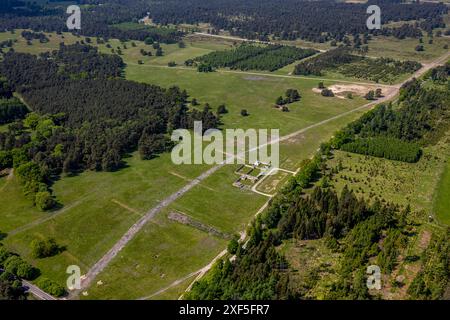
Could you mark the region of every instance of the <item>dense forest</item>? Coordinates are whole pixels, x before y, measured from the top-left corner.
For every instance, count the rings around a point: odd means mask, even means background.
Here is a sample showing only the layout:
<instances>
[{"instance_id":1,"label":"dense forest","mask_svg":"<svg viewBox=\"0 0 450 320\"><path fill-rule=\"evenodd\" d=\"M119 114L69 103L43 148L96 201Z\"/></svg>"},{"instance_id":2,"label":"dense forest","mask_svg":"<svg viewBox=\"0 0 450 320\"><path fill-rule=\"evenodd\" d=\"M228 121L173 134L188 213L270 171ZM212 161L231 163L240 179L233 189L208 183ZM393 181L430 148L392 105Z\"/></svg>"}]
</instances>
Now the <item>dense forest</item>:
<instances>
[{"instance_id":1,"label":"dense forest","mask_svg":"<svg viewBox=\"0 0 450 320\"><path fill-rule=\"evenodd\" d=\"M214 31L224 29L235 35L251 39L269 40L269 36L284 40L302 39L318 42L323 42L331 40L342 41L346 35L353 35L367 33L366 21L368 16L366 12L367 4L347 3L323 0L314 2L293 0L166 0L162 6L158 1L142 0L110 0L106 1L88 0L78 0L78 4L92 4L82 8L83 22L82 35L110 38L143 40L150 37L159 42L174 42L179 40L181 33L161 34L150 29L134 29L123 30L112 25L131 21L136 22L148 13L155 23L166 25L186 23L194 25L201 23L210 23ZM399 27L386 27L381 30L372 30L371 33L392 36L399 38L420 36L421 30L428 32L438 27L445 27L442 17L448 10L444 4L434 3L403 3L399 0L388 1L372 0L368 3L381 5L383 12L383 22L421 20L415 25L405 24ZM66 8L60 4L51 2L40 5L31 1L9 0L0 7L0 30L10 30L14 28L24 28L36 31L66 31Z\"/></svg>"},{"instance_id":2,"label":"dense forest","mask_svg":"<svg viewBox=\"0 0 450 320\"><path fill-rule=\"evenodd\" d=\"M143 41L147 39L154 41L165 43L175 43L181 39L182 33L175 30L171 32L160 32L155 28L122 29L114 25L131 21L137 23L139 19L144 17L149 10L149 7L146 1L138 0L128 0L124 1L116 0L101 1L89 0L75 1L79 4L87 4L91 5L82 7L82 29L76 32L85 36L100 37L106 39L116 38L123 40L139 40ZM63 4L50 2L42 4L30 1L7 1L0 9L0 30L10 30L19 28L30 29L34 31L57 32L63 32L67 31L66 21L68 17L66 13L67 6Z\"/></svg>"},{"instance_id":3,"label":"dense forest","mask_svg":"<svg viewBox=\"0 0 450 320\"><path fill-rule=\"evenodd\" d=\"M215 68L226 67L233 69L238 69L244 71L251 70L274 71L294 62L313 55L319 52L313 49L303 49L294 47L286 46L268 45L270 46L260 46L245 44L243 44L231 50L217 51L208 54L194 59L194 62ZM187 63L185 64L189 65L192 63Z\"/></svg>"},{"instance_id":4,"label":"dense forest","mask_svg":"<svg viewBox=\"0 0 450 320\"><path fill-rule=\"evenodd\" d=\"M211 23L216 30L224 29L235 35L250 39L268 40L270 35L280 39L287 40L302 39L319 42L323 42L333 39L341 42L347 34L359 34L367 32L366 22L368 15L366 14L367 4L344 3L331 1L316 1L280 0L182 0L167 0L163 6L152 4L149 10L154 21L163 24L176 24L183 23L196 24L202 22ZM442 14L448 11L444 4L425 4L415 3L405 4L400 1L370 1L368 2L382 6L384 24L389 21L412 20L424 19L427 23L422 24L423 28L431 28L437 25L443 26ZM402 30L396 30L392 28L385 28L381 30L374 30L375 34L392 35L402 37L412 35Z\"/></svg>"},{"instance_id":5,"label":"dense forest","mask_svg":"<svg viewBox=\"0 0 450 320\"><path fill-rule=\"evenodd\" d=\"M340 148L344 151L379 157L394 160L413 163L417 162L420 158L421 154L421 148L416 144L403 141L395 138L376 137L374 138L366 138L364 139L358 138L351 142L345 144Z\"/></svg>"},{"instance_id":6,"label":"dense forest","mask_svg":"<svg viewBox=\"0 0 450 320\"><path fill-rule=\"evenodd\" d=\"M0 169L14 167L26 194L39 209L48 210L56 204L52 197L48 186L54 177L62 173L69 174L88 169L110 171L119 169L122 165L122 156L138 149L143 159L150 159L173 146L167 134L178 128L193 128L193 121L203 121L204 130L218 127L218 117L207 108L202 111L187 109L187 93L176 87L167 89L125 80L120 77L123 71L123 62L119 56L99 54L96 49L86 45L76 44L69 46L61 45L59 50L37 56L11 51L5 54L0 65L0 72L6 79L2 86L5 95L11 96L10 90L16 91L33 110L30 114L14 97L1 104L1 113L3 122L11 122L6 132L0 133Z\"/></svg>"},{"instance_id":7,"label":"dense forest","mask_svg":"<svg viewBox=\"0 0 450 320\"><path fill-rule=\"evenodd\" d=\"M399 154L408 154L411 141L422 144L431 143L441 136L441 127L448 128L448 109L450 105L448 98L448 66L437 68L425 76L424 80L413 80L401 89L400 108L394 109L390 106L379 106L337 134L330 142L322 144L314 158L303 162L300 170L270 202L268 209L256 218L247 231L249 242L230 245L228 250L236 258L220 260L205 277L194 284L191 291L184 297L188 299L317 299L317 292L313 290L324 275L330 275L333 280L320 290L321 298L330 299L380 299L380 292L368 290L366 267L375 263L384 275L391 275L398 264L400 256L414 239L415 229L419 222L413 217L410 206L402 207L379 198L371 199L358 198L346 185L338 195L324 178L328 175L327 160L332 157L336 146L343 146L356 136L377 141L375 149L378 153L379 145L397 139L400 146ZM420 256L407 256L402 259L420 259L420 270L412 279L406 293L406 298L419 299L441 299L450 285L450 247L449 243L450 229L435 229L429 245ZM325 263L303 270L303 278L297 278L298 270L294 270L282 252L286 242L319 240L337 257L337 264L333 267ZM444 75L447 80L444 84L440 83ZM390 150L394 153L395 145L390 145Z\"/></svg>"}]
</instances>

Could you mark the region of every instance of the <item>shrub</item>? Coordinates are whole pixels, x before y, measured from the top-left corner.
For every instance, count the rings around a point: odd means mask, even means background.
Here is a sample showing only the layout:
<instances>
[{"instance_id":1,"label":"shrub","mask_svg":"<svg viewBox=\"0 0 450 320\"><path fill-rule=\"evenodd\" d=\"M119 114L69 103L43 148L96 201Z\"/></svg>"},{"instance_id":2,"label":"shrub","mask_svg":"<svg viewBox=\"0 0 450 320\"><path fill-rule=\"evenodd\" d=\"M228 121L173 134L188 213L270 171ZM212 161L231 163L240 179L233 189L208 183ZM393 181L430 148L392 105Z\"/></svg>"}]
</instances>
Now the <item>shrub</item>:
<instances>
[{"instance_id":1,"label":"shrub","mask_svg":"<svg viewBox=\"0 0 450 320\"><path fill-rule=\"evenodd\" d=\"M52 239L38 240L36 239L31 242L31 246L32 256L35 258L44 258L53 256L57 254L61 251L61 249L58 245L54 239Z\"/></svg>"},{"instance_id":2,"label":"shrub","mask_svg":"<svg viewBox=\"0 0 450 320\"><path fill-rule=\"evenodd\" d=\"M228 109L227 111L225 104L224 106L223 104L219 106L217 110L217 113L220 114L224 114L228 113Z\"/></svg>"},{"instance_id":3,"label":"shrub","mask_svg":"<svg viewBox=\"0 0 450 320\"><path fill-rule=\"evenodd\" d=\"M237 237L233 237L233 238L229 243L227 249L230 254L235 254L237 251L239 247L239 245Z\"/></svg>"},{"instance_id":4,"label":"shrub","mask_svg":"<svg viewBox=\"0 0 450 320\"><path fill-rule=\"evenodd\" d=\"M39 273L39 270L30 265L24 261L22 260L20 256L14 255L11 254L3 263L5 271L10 273L18 277L23 278L27 280L31 280L35 278Z\"/></svg>"},{"instance_id":5,"label":"shrub","mask_svg":"<svg viewBox=\"0 0 450 320\"><path fill-rule=\"evenodd\" d=\"M36 193L35 200L35 204L38 209L42 211L45 211L50 209L54 207L55 205L55 201L52 196L48 191L43 191L45 192L40 192Z\"/></svg>"},{"instance_id":6,"label":"shrub","mask_svg":"<svg viewBox=\"0 0 450 320\"><path fill-rule=\"evenodd\" d=\"M40 278L36 283L38 287L39 287L44 291L51 295L55 296L56 297L60 297L66 294L64 287L63 287L57 283L47 278Z\"/></svg>"},{"instance_id":7,"label":"shrub","mask_svg":"<svg viewBox=\"0 0 450 320\"><path fill-rule=\"evenodd\" d=\"M321 91L321 95L325 97L334 97L334 94L332 90L328 89L324 89Z\"/></svg>"}]
</instances>

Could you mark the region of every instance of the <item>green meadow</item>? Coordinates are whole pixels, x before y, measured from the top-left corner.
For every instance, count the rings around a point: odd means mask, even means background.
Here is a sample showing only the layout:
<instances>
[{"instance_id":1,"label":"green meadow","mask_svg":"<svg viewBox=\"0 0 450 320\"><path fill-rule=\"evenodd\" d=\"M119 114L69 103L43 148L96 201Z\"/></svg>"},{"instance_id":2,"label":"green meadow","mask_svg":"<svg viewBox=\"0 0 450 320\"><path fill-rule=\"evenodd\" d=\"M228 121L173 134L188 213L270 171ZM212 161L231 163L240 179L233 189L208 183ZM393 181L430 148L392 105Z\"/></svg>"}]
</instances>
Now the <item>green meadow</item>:
<instances>
[{"instance_id":1,"label":"green meadow","mask_svg":"<svg viewBox=\"0 0 450 320\"><path fill-rule=\"evenodd\" d=\"M447 158L447 162L444 173L442 175L437 189L436 190L436 196L434 206L434 212L439 220L445 224L450 225L450 162Z\"/></svg>"}]
</instances>

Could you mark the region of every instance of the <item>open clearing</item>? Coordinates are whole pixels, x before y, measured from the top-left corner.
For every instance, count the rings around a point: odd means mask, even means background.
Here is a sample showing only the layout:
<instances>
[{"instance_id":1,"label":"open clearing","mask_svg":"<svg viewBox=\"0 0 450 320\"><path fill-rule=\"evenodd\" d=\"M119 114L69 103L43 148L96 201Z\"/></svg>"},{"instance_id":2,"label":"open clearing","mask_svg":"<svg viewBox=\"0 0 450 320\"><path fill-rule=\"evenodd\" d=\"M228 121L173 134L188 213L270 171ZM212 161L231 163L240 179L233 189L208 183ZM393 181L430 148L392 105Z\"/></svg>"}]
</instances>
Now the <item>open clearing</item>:
<instances>
[{"instance_id":1,"label":"open clearing","mask_svg":"<svg viewBox=\"0 0 450 320\"><path fill-rule=\"evenodd\" d=\"M441 177L440 182L436 190L436 195L434 207L434 212L439 220L443 223L450 225L450 159L447 159L447 162L445 170Z\"/></svg>"}]
</instances>

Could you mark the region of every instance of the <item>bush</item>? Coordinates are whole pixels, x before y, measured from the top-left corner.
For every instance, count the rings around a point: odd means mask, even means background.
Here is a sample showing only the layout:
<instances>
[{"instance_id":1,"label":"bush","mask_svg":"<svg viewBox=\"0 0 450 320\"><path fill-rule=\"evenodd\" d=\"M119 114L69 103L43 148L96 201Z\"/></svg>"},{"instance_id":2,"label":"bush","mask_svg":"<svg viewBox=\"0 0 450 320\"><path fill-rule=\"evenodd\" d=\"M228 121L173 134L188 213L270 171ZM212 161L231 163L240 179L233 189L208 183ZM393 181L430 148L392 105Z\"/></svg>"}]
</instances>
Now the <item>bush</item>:
<instances>
[{"instance_id":1,"label":"bush","mask_svg":"<svg viewBox=\"0 0 450 320\"><path fill-rule=\"evenodd\" d=\"M54 207L55 205L55 201L52 196L48 191L43 191L45 192L40 192L36 193L35 198L35 204L38 209L42 211L45 211L50 209Z\"/></svg>"},{"instance_id":2,"label":"bush","mask_svg":"<svg viewBox=\"0 0 450 320\"><path fill-rule=\"evenodd\" d=\"M328 89L324 89L321 91L321 95L325 97L334 97L334 94L332 90Z\"/></svg>"},{"instance_id":3,"label":"bush","mask_svg":"<svg viewBox=\"0 0 450 320\"><path fill-rule=\"evenodd\" d=\"M217 110L217 113L220 114L224 114L228 113L228 109L227 111L225 104L224 106L223 104L219 106Z\"/></svg>"},{"instance_id":4,"label":"bush","mask_svg":"<svg viewBox=\"0 0 450 320\"><path fill-rule=\"evenodd\" d=\"M18 277L23 278L27 280L31 280L35 278L39 274L39 270L30 265L26 262L22 260L20 256L14 255L11 254L3 263L4 269L5 271L10 273Z\"/></svg>"},{"instance_id":5,"label":"bush","mask_svg":"<svg viewBox=\"0 0 450 320\"><path fill-rule=\"evenodd\" d=\"M60 297L66 294L64 287L63 287L57 283L47 278L40 278L36 283L36 285L49 294L56 297Z\"/></svg>"},{"instance_id":6,"label":"bush","mask_svg":"<svg viewBox=\"0 0 450 320\"><path fill-rule=\"evenodd\" d=\"M11 153L6 151L0 151L0 170L2 170L6 168L11 168L13 164L13 158Z\"/></svg>"},{"instance_id":7,"label":"bush","mask_svg":"<svg viewBox=\"0 0 450 320\"><path fill-rule=\"evenodd\" d=\"M16 171L16 175L18 176L19 180L22 184L24 184L29 181L39 181L37 182L43 181L44 178L42 173L39 167L36 163L32 162L28 162L19 166Z\"/></svg>"},{"instance_id":8,"label":"bush","mask_svg":"<svg viewBox=\"0 0 450 320\"><path fill-rule=\"evenodd\" d=\"M58 245L54 239L38 240L36 239L31 242L31 246L32 256L35 258L44 258L53 256L57 254L61 251L61 249Z\"/></svg>"},{"instance_id":9,"label":"bush","mask_svg":"<svg viewBox=\"0 0 450 320\"><path fill-rule=\"evenodd\" d=\"M237 251L239 247L239 243L237 237L233 237L233 238L229 243L227 249L230 254L236 254Z\"/></svg>"}]
</instances>

